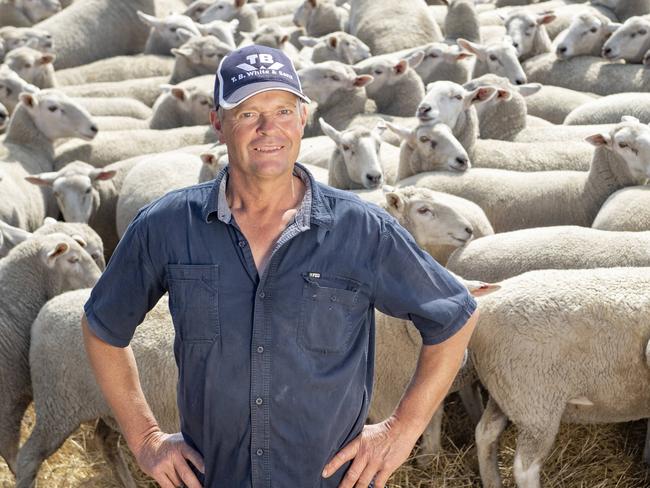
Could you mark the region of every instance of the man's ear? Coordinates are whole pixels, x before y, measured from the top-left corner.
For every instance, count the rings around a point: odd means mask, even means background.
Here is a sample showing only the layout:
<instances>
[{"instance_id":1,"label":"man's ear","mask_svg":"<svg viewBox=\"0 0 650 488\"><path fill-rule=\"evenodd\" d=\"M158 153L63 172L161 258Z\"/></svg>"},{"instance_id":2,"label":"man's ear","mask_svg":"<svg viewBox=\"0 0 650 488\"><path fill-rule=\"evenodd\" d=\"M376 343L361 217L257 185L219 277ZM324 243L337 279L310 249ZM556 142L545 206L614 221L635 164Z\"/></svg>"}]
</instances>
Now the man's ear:
<instances>
[{"instance_id":1,"label":"man's ear","mask_svg":"<svg viewBox=\"0 0 650 488\"><path fill-rule=\"evenodd\" d=\"M222 122L219 118L217 110L210 110L210 121L213 128L218 137L219 143L224 143L222 128Z\"/></svg>"}]
</instances>

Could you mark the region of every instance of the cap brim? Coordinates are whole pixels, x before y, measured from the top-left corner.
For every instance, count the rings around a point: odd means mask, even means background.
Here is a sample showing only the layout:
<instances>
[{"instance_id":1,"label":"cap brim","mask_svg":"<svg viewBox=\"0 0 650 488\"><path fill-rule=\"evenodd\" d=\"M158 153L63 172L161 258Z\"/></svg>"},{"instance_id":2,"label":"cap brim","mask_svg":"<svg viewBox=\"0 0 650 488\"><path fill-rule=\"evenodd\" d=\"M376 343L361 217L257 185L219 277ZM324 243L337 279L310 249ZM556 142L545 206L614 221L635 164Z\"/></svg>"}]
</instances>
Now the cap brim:
<instances>
[{"instance_id":1,"label":"cap brim","mask_svg":"<svg viewBox=\"0 0 650 488\"><path fill-rule=\"evenodd\" d=\"M219 105L225 109L230 109L235 107L249 98L259 93L274 90L280 90L290 92L297 96L305 102L310 104L311 100L307 96L281 82L273 81L269 81L267 82L259 82L245 86L235 91L227 99L223 99L220 95Z\"/></svg>"}]
</instances>

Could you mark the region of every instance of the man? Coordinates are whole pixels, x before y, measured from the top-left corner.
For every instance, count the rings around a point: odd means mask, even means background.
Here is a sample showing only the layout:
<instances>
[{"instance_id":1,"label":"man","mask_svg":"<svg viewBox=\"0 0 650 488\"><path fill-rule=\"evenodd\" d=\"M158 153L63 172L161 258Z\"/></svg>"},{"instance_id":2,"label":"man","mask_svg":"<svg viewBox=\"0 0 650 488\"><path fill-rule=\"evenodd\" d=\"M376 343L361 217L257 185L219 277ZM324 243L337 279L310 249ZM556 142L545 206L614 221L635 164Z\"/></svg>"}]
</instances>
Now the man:
<instances>
[{"instance_id":1,"label":"man","mask_svg":"<svg viewBox=\"0 0 650 488\"><path fill-rule=\"evenodd\" d=\"M231 52L219 65L215 94L219 109L211 114L212 125L228 148L229 165L213 182L174 191L141 210L128 229L86 306L83 327L87 350L100 385L140 466L163 487L321 487L383 486L392 472L406 459L453 380L474 324L475 302L460 284L416 246L412 238L386 213L351 194L320 185L296 161L306 117L306 98L290 60L280 51L257 45ZM145 314L167 290L176 334L175 353L179 369L178 401L182 435L161 432L142 394L129 341ZM393 315L412 319L425 341L413 380L393 416L382 423L364 427L372 388L374 345L374 306Z\"/></svg>"}]
</instances>

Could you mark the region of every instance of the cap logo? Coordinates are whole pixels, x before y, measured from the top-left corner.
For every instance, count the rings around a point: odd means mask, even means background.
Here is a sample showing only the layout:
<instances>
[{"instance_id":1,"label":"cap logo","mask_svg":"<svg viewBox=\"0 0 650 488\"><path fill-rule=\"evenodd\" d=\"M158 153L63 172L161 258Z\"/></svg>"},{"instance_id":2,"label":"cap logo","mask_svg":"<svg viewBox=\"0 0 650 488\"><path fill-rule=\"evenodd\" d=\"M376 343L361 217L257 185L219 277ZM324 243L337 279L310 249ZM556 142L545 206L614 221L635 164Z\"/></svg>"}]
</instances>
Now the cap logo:
<instances>
[{"instance_id":1,"label":"cap logo","mask_svg":"<svg viewBox=\"0 0 650 488\"><path fill-rule=\"evenodd\" d=\"M242 63L237 65L237 67L248 72L253 71L261 69L251 65L258 64L257 61L259 58L259 64L264 64L271 65L266 68L272 70L278 70L284 66L284 64L274 61L272 55L263 53L261 54L253 54L245 57L249 63Z\"/></svg>"}]
</instances>

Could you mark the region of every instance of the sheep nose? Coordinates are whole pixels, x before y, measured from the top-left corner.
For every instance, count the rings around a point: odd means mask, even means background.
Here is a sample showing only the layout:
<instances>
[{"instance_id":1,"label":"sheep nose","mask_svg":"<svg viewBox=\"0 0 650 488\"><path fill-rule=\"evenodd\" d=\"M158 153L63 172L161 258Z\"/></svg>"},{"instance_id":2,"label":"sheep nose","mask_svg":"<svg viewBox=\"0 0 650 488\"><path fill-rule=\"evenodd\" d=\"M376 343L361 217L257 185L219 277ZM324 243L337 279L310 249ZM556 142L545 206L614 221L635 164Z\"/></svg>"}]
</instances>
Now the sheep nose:
<instances>
[{"instance_id":1,"label":"sheep nose","mask_svg":"<svg viewBox=\"0 0 650 488\"><path fill-rule=\"evenodd\" d=\"M466 227L465 230L469 236L473 235L473 229L470 227Z\"/></svg>"},{"instance_id":2,"label":"sheep nose","mask_svg":"<svg viewBox=\"0 0 650 488\"><path fill-rule=\"evenodd\" d=\"M374 174L367 174L366 177L369 183L373 186L377 186L381 182L382 176L379 172Z\"/></svg>"},{"instance_id":3,"label":"sheep nose","mask_svg":"<svg viewBox=\"0 0 650 488\"><path fill-rule=\"evenodd\" d=\"M91 132L96 133L98 132L98 128L94 123L90 128Z\"/></svg>"},{"instance_id":4,"label":"sheep nose","mask_svg":"<svg viewBox=\"0 0 650 488\"><path fill-rule=\"evenodd\" d=\"M462 167L466 167L468 163L468 159L464 157L456 157L456 162Z\"/></svg>"},{"instance_id":5,"label":"sheep nose","mask_svg":"<svg viewBox=\"0 0 650 488\"><path fill-rule=\"evenodd\" d=\"M9 114L2 112L0 112L0 120L4 120L7 116Z\"/></svg>"},{"instance_id":6,"label":"sheep nose","mask_svg":"<svg viewBox=\"0 0 650 488\"><path fill-rule=\"evenodd\" d=\"M605 56L609 56L613 50L609 47L603 49L603 53Z\"/></svg>"},{"instance_id":7,"label":"sheep nose","mask_svg":"<svg viewBox=\"0 0 650 488\"><path fill-rule=\"evenodd\" d=\"M559 46L557 50L557 52L562 54L566 53L567 49L565 46Z\"/></svg>"},{"instance_id":8,"label":"sheep nose","mask_svg":"<svg viewBox=\"0 0 650 488\"><path fill-rule=\"evenodd\" d=\"M420 116L424 115L431 111L432 107L430 105L426 104L421 104L420 106L419 104L417 111L417 115Z\"/></svg>"},{"instance_id":9,"label":"sheep nose","mask_svg":"<svg viewBox=\"0 0 650 488\"><path fill-rule=\"evenodd\" d=\"M516 48L520 47L519 46L519 43L515 42L513 42L513 46Z\"/></svg>"},{"instance_id":10,"label":"sheep nose","mask_svg":"<svg viewBox=\"0 0 650 488\"><path fill-rule=\"evenodd\" d=\"M518 78L514 80L517 85L521 85L525 84L526 80L522 78Z\"/></svg>"}]
</instances>

